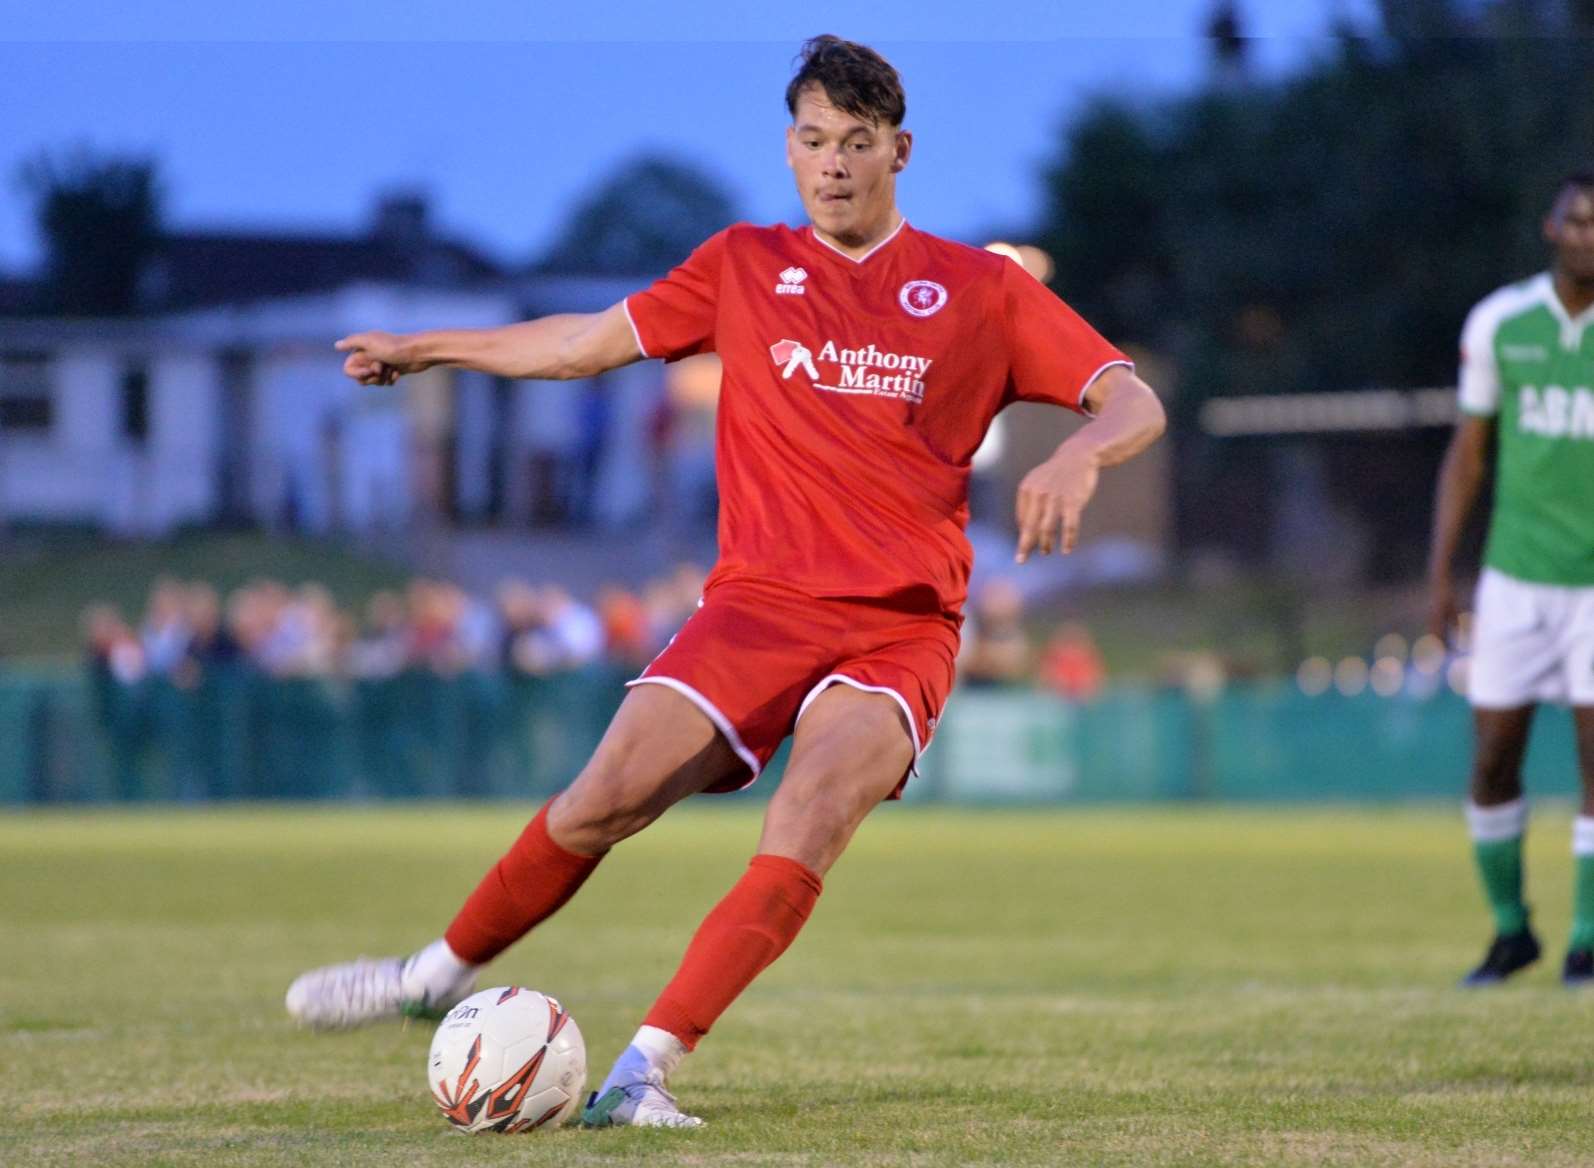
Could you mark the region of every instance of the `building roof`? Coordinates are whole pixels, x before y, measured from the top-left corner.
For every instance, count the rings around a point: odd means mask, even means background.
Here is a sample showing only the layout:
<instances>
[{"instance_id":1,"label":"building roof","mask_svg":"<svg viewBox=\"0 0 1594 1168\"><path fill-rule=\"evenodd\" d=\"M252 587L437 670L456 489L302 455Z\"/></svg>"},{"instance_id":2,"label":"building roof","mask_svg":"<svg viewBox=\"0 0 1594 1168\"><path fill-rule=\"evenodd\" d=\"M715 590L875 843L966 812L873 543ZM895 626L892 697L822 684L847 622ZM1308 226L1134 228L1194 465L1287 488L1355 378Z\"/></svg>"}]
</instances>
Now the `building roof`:
<instances>
[{"instance_id":1,"label":"building roof","mask_svg":"<svg viewBox=\"0 0 1594 1168\"><path fill-rule=\"evenodd\" d=\"M506 274L498 264L468 244L433 233L426 203L420 196L400 195L379 200L366 233L349 235L263 232L164 232L140 278L140 308L149 313L237 303L333 289L357 282L392 283L443 289L475 288L501 281Z\"/></svg>"},{"instance_id":2,"label":"building roof","mask_svg":"<svg viewBox=\"0 0 1594 1168\"><path fill-rule=\"evenodd\" d=\"M447 288L473 287L497 281L503 274L495 264L467 246L451 241L430 241L406 247L381 239L352 239L332 237L181 233L164 236L141 276L141 297L146 311L163 311L233 303L332 289L356 282L383 282Z\"/></svg>"}]
</instances>

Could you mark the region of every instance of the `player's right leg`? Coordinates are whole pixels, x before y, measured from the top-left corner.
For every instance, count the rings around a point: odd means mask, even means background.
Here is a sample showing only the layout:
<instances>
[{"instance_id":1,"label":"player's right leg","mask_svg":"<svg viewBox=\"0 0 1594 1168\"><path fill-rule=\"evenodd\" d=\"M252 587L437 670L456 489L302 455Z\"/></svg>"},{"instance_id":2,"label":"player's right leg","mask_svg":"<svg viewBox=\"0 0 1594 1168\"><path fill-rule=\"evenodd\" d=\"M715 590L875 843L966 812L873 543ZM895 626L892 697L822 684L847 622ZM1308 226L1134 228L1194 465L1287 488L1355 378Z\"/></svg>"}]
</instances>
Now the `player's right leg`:
<instances>
[{"instance_id":1,"label":"player's right leg","mask_svg":"<svg viewBox=\"0 0 1594 1168\"><path fill-rule=\"evenodd\" d=\"M821 692L797 725L790 761L767 811L758 849L746 872L700 924L673 979L657 999L639 1031L584 1108L583 1124L594 1127L621 1125L696 1127L703 1121L682 1112L665 1087L670 1076L732 1002L788 947L806 922L822 890L822 877L839 857L864 817L900 784L914 758L914 743L903 713L892 698L839 685Z\"/></svg>"},{"instance_id":2,"label":"player's right leg","mask_svg":"<svg viewBox=\"0 0 1594 1168\"><path fill-rule=\"evenodd\" d=\"M590 761L570 787L547 803L471 894L443 936L407 958L360 959L310 971L296 979L286 995L287 1011L303 1024L322 1029L346 1028L393 1017L436 1014L467 995L474 986L476 970L556 911L577 891L610 847L647 826L681 798L724 782L746 767L706 715L682 695L662 686L646 685L630 690Z\"/></svg>"},{"instance_id":3,"label":"player's right leg","mask_svg":"<svg viewBox=\"0 0 1594 1168\"><path fill-rule=\"evenodd\" d=\"M1573 709L1582 791L1581 806L1574 822L1573 839L1574 879L1573 922L1563 969L1563 983L1570 987L1594 986L1594 704L1577 704ZM1590 653L1587 668L1594 674L1594 653Z\"/></svg>"},{"instance_id":4,"label":"player's right leg","mask_svg":"<svg viewBox=\"0 0 1594 1168\"><path fill-rule=\"evenodd\" d=\"M1466 812L1474 856L1482 887L1494 920L1495 934L1482 962L1462 979L1465 986L1480 986L1498 983L1538 959L1541 947L1531 929L1523 891L1522 859L1527 810L1521 786L1521 765L1535 708L1531 705L1509 709L1474 708L1475 757Z\"/></svg>"}]
</instances>

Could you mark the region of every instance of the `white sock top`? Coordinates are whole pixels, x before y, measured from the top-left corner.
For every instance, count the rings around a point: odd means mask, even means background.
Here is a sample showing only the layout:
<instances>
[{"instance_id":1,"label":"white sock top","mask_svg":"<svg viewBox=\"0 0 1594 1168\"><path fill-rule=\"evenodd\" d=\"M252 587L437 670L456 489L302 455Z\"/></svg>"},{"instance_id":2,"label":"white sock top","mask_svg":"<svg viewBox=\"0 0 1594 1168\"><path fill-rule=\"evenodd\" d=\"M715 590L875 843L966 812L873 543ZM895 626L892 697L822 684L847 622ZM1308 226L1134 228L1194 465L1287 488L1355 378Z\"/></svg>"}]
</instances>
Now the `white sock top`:
<instances>
[{"instance_id":1,"label":"white sock top","mask_svg":"<svg viewBox=\"0 0 1594 1168\"><path fill-rule=\"evenodd\" d=\"M1594 817L1580 815L1573 819L1572 850L1574 856L1594 856Z\"/></svg>"},{"instance_id":2,"label":"white sock top","mask_svg":"<svg viewBox=\"0 0 1594 1168\"><path fill-rule=\"evenodd\" d=\"M690 1050L674 1035L658 1027L644 1025L638 1031L631 1044L646 1056L651 1066L661 1071L668 1080Z\"/></svg>"},{"instance_id":3,"label":"white sock top","mask_svg":"<svg viewBox=\"0 0 1594 1168\"><path fill-rule=\"evenodd\" d=\"M435 997L450 993L475 967L455 954L442 937L417 952L405 973L407 987L430 994Z\"/></svg>"},{"instance_id":4,"label":"white sock top","mask_svg":"<svg viewBox=\"0 0 1594 1168\"><path fill-rule=\"evenodd\" d=\"M1512 801L1489 807L1481 807L1469 800L1465 808L1467 820L1472 839L1479 843L1498 842L1515 838L1524 834L1527 817L1527 804L1523 797Z\"/></svg>"}]
</instances>

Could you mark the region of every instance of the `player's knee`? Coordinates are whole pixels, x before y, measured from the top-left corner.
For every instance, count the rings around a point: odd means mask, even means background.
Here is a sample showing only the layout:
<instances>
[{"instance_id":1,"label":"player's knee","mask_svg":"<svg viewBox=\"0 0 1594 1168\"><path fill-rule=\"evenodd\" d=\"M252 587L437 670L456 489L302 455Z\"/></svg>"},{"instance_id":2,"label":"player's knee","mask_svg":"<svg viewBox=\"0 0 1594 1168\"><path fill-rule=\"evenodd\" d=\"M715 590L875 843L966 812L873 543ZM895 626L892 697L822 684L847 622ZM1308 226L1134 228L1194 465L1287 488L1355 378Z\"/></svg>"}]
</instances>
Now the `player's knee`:
<instances>
[{"instance_id":1,"label":"player's knee","mask_svg":"<svg viewBox=\"0 0 1594 1168\"><path fill-rule=\"evenodd\" d=\"M1496 744L1480 741L1471 778L1471 798L1479 806L1489 806L1513 800L1521 795L1519 752L1502 748Z\"/></svg>"},{"instance_id":2,"label":"player's knee","mask_svg":"<svg viewBox=\"0 0 1594 1168\"><path fill-rule=\"evenodd\" d=\"M579 850L606 849L637 833L654 821L663 809L653 806L652 792L646 785L629 781L623 761L605 757L600 751L550 809L550 829L562 841L579 842L583 847Z\"/></svg>"},{"instance_id":3,"label":"player's knee","mask_svg":"<svg viewBox=\"0 0 1594 1168\"><path fill-rule=\"evenodd\" d=\"M828 757L810 757L788 771L771 805L771 814L779 819L808 825L816 836L848 835L887 793L868 771L860 770L857 760L836 755Z\"/></svg>"}]
</instances>

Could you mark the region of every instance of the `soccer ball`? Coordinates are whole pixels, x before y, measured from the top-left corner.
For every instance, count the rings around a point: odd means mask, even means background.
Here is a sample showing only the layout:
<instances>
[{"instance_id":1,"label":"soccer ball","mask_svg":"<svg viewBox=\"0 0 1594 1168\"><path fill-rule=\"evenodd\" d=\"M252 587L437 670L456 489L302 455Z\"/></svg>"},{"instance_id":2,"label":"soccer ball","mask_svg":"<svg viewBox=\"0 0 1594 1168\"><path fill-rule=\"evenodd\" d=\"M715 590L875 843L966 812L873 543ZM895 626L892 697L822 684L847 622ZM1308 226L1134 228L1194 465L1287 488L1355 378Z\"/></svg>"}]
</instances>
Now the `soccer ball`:
<instances>
[{"instance_id":1,"label":"soccer ball","mask_svg":"<svg viewBox=\"0 0 1594 1168\"><path fill-rule=\"evenodd\" d=\"M464 1132L495 1131L509 1133L559 1126L571 1116L581 1100L587 1076L584 1041L574 1020L556 999L521 987L500 987L477 992L451 1009L438 1026L428 1054L428 1086L440 1110L452 1125Z\"/></svg>"}]
</instances>

